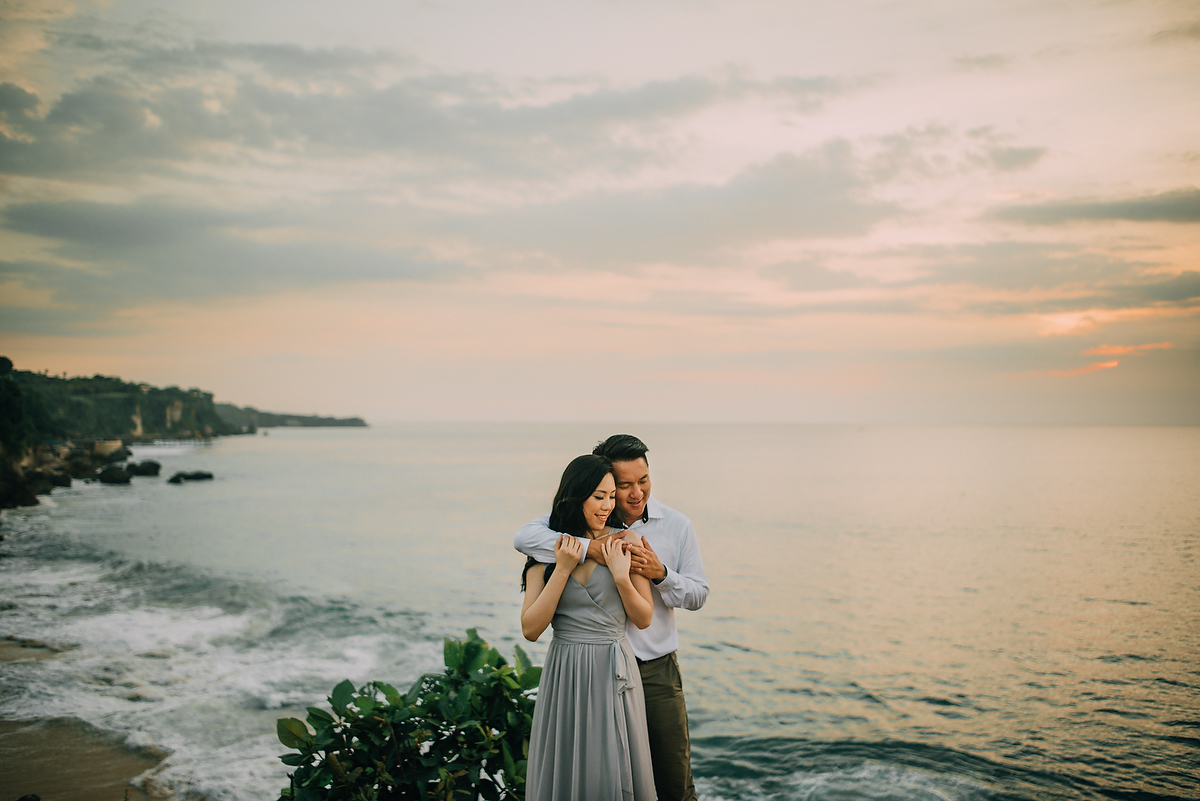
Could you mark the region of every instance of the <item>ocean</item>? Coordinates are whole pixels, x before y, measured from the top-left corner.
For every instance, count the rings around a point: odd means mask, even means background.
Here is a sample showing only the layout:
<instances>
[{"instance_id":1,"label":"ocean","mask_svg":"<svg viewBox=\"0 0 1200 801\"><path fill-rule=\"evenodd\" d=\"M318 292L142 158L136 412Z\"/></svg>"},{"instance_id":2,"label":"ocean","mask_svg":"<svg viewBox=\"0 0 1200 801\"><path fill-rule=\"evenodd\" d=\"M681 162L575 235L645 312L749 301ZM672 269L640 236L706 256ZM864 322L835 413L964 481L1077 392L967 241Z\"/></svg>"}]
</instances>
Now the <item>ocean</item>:
<instances>
[{"instance_id":1,"label":"ocean","mask_svg":"<svg viewBox=\"0 0 1200 801\"><path fill-rule=\"evenodd\" d=\"M119 487L78 482L29 509L5 511L0 546L0 633L72 647L53 659L0 665L0 719L74 718L170 755L146 785L200 793L215 801L274 799L287 782L274 720L323 701L337 681L383 680L401 687L441 664L441 639L473 628L508 655L519 642L520 558L510 547L517 527L546 511L565 463L611 432L630 431L648 442L654 497L693 519L712 590L703 610L677 613L698 791L702 799L1200 799L1200 428L416 424L355 429L284 429L200 445L135 446L134 458L160 460L164 475ZM169 485L174 470L211 470L215 481ZM549 636L528 650L539 662Z\"/></svg>"}]
</instances>

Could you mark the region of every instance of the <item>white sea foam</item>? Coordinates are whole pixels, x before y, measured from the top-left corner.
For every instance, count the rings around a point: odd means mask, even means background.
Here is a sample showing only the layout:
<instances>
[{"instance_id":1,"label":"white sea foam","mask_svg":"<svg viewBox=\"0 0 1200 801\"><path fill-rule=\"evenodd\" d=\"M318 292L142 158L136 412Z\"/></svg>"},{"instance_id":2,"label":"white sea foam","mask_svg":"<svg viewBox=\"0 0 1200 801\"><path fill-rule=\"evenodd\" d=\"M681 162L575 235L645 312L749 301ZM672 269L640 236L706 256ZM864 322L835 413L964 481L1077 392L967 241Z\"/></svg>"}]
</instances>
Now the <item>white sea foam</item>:
<instances>
[{"instance_id":1,"label":"white sea foam","mask_svg":"<svg viewBox=\"0 0 1200 801\"><path fill-rule=\"evenodd\" d=\"M299 715L303 706L324 703L324 696L343 677L359 683L378 678L403 683L437 664L440 650L432 643L411 639L401 632L377 628L365 633L343 633L335 626L296 627L286 638L273 633L289 615L288 601L268 596L261 606L229 612L215 605L145 605L144 589L156 576L79 560L39 565L30 558L13 558L3 563L5 609L0 615L1 634L34 637L69 649L51 660L7 665L0 677L0 716L12 718L75 717L101 728L125 733L130 746L159 749L169 754L162 764L138 778L137 785L153 791L195 791L216 800L270 799L286 784L286 770L277 757L284 750L275 736L275 720L284 711Z\"/></svg>"}]
</instances>

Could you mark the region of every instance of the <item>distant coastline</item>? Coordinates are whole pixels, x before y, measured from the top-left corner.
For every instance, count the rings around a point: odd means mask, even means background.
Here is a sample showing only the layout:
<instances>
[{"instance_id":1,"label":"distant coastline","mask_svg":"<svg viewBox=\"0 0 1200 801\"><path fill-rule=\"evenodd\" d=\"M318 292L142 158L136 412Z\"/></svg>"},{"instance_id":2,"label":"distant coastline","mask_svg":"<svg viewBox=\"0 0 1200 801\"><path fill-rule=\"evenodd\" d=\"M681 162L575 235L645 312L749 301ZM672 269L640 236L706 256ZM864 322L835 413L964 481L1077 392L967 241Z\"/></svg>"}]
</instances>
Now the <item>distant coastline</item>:
<instances>
[{"instance_id":1,"label":"distant coastline","mask_svg":"<svg viewBox=\"0 0 1200 801\"><path fill-rule=\"evenodd\" d=\"M215 403L214 407L217 414L227 423L240 429L282 427L369 427L365 420L358 416L343 418L314 415L305 415L264 411L249 406L241 407L228 403Z\"/></svg>"},{"instance_id":2,"label":"distant coastline","mask_svg":"<svg viewBox=\"0 0 1200 801\"><path fill-rule=\"evenodd\" d=\"M103 375L69 377L15 369L10 359L0 356L0 509L38 504L35 496L50 493L55 486L70 486L71 479L93 479L105 466L128 459L127 445L164 440L205 440L220 436L251 435L271 427L369 427L362 417L338 417L265 411L213 401L213 393L196 388L184 389L174 386L162 388Z\"/></svg>"}]
</instances>

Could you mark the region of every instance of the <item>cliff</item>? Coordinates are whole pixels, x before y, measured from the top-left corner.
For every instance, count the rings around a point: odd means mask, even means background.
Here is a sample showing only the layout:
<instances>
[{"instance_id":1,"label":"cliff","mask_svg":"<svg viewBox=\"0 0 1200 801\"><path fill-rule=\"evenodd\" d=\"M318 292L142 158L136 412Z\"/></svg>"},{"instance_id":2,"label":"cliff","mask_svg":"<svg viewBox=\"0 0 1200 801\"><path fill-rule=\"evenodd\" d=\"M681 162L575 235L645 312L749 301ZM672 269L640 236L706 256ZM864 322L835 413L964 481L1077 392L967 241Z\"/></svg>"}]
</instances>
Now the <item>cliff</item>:
<instances>
[{"instance_id":1,"label":"cliff","mask_svg":"<svg viewBox=\"0 0 1200 801\"><path fill-rule=\"evenodd\" d=\"M14 369L8 376L20 389L38 441L180 438L209 437L242 432L226 422L215 411L212 394L198 389L160 388L127 382L118 378L102 376L66 378Z\"/></svg>"}]
</instances>

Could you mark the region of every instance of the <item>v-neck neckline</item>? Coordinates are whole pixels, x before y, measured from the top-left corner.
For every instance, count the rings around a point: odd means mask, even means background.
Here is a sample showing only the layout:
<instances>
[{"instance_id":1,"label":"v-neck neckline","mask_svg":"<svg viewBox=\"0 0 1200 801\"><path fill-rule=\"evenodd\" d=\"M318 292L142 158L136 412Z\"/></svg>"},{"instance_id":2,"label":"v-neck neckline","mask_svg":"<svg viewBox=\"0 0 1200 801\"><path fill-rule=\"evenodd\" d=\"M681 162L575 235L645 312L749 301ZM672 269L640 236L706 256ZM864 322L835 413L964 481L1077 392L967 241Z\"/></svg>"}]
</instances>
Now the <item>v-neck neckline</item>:
<instances>
[{"instance_id":1,"label":"v-neck neckline","mask_svg":"<svg viewBox=\"0 0 1200 801\"><path fill-rule=\"evenodd\" d=\"M580 581L575 575L575 571L581 566L578 566L571 572L570 577L575 579L580 586L586 588L590 582L592 575L594 575L596 568L600 566L598 563L592 563L586 577L584 581Z\"/></svg>"}]
</instances>

